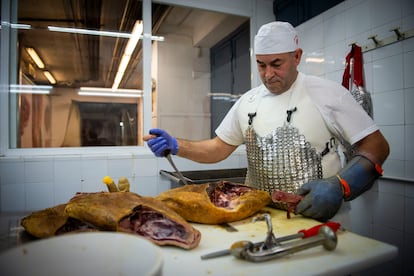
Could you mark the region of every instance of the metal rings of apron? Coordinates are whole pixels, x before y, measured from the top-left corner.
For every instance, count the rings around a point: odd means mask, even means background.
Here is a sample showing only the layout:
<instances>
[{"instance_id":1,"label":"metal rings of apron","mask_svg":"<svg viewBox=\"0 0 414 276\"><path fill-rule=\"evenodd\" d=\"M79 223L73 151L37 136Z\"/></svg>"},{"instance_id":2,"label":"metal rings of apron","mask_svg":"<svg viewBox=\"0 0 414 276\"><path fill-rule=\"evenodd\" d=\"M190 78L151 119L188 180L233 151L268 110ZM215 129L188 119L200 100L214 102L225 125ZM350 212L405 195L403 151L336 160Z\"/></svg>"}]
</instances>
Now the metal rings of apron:
<instances>
[{"instance_id":1,"label":"metal rings of apron","mask_svg":"<svg viewBox=\"0 0 414 276\"><path fill-rule=\"evenodd\" d=\"M265 137L259 137L252 127L253 115L249 114L249 125L246 131L246 147L248 162L248 167L247 180L249 185L259 189L267 191L271 194L275 190L281 190L287 192L295 193L300 186L309 181L322 178L322 169L321 154L317 153L316 149L311 147L310 143L306 141L305 136L300 134L298 129L290 124L290 122L285 122L283 126L278 128ZM288 111L288 119L290 119L290 115Z\"/></svg>"}]
</instances>

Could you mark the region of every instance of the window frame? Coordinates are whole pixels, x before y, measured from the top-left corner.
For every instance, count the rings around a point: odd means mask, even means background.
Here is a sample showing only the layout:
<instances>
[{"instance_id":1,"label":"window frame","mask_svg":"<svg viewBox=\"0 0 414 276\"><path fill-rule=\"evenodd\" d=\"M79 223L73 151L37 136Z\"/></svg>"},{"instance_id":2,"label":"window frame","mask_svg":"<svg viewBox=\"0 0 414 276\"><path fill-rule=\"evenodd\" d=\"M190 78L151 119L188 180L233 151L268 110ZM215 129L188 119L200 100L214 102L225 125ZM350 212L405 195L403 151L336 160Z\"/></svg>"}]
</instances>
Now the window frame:
<instances>
[{"instance_id":1,"label":"window frame","mask_svg":"<svg viewBox=\"0 0 414 276\"><path fill-rule=\"evenodd\" d=\"M9 87L9 71L11 57L9 57L10 53L10 29L3 28L0 33L0 58L2 65L0 73L0 158L5 157L16 158L41 156L48 157L79 155L84 156L108 156L115 154L134 156L144 154L151 154L146 144L142 146L123 146L101 147L70 147L48 148L10 148L10 133L9 124L10 120L8 87ZM152 13L151 6L153 2L163 4L177 5L207 10L227 13L242 16L250 17L250 34L256 33L257 27L266 22L274 19L273 14L268 12L271 10L272 2L263 2L259 3L254 0L229 0L224 2L220 0L211 0L207 1L201 0L142 0L143 10L143 20L151 23L151 24L144 24L143 55L143 95L144 99L143 110L144 114L151 114L152 106L151 95L152 91L151 76L151 42L150 35L152 22L151 15ZM11 6L12 0L5 0L1 2L1 23L10 22ZM145 116L143 119L143 133L148 133L152 123L151 116ZM252 73L252 86L257 85L260 81L258 73ZM254 64L254 57L251 53L251 64ZM252 46L253 40L252 34L250 38Z\"/></svg>"},{"instance_id":2,"label":"window frame","mask_svg":"<svg viewBox=\"0 0 414 276\"><path fill-rule=\"evenodd\" d=\"M17 133L13 132L13 123L17 122L17 111L12 109L17 98L9 93L9 88L11 77L13 70L10 70L12 62L17 62L17 51L14 51L11 46L11 41L17 41L16 37L19 29L13 29L11 25L13 19L12 15L17 13L18 5L17 1L7 0L1 1L1 26L2 24L0 39L0 59L2 63L0 75L0 157L11 156L66 155L105 154L117 153L124 154L136 153L144 149L147 146L115 146L93 147L62 147L40 148L18 148L15 146L17 142ZM143 0L142 3L144 25L142 42L143 54L143 114L151 114L152 110L152 91L151 68L151 57L152 9L152 0ZM152 115L143 116L143 133L148 133L152 123Z\"/></svg>"}]
</instances>

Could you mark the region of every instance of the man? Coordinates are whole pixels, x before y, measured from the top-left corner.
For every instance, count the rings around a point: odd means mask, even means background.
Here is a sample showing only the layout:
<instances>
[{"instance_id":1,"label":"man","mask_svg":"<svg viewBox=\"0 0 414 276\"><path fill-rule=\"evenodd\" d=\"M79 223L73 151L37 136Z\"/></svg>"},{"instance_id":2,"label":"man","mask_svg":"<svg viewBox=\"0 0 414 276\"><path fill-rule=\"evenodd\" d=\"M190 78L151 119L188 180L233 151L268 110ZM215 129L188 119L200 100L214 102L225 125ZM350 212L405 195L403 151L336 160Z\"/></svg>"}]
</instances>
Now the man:
<instances>
[{"instance_id":1,"label":"man","mask_svg":"<svg viewBox=\"0 0 414 276\"><path fill-rule=\"evenodd\" d=\"M211 139L200 141L190 141L173 137L162 129L153 129L144 138L156 156L162 156L166 150L185 158L202 163L211 163L220 161L226 158L241 144L246 144L248 164L247 184L268 191L280 190L304 196L296 208L296 213L322 221L330 219L337 213L344 201L352 200L370 188L374 182L382 173L381 166L389 154L389 145L371 118L344 87L336 83L297 72L303 50L298 47L298 37L296 31L288 22L272 22L261 27L255 37L254 46L258 70L263 84L245 93L232 107L216 131L217 136ZM355 151L345 166L341 169L341 160L337 151L340 144L350 144Z\"/></svg>"}]
</instances>

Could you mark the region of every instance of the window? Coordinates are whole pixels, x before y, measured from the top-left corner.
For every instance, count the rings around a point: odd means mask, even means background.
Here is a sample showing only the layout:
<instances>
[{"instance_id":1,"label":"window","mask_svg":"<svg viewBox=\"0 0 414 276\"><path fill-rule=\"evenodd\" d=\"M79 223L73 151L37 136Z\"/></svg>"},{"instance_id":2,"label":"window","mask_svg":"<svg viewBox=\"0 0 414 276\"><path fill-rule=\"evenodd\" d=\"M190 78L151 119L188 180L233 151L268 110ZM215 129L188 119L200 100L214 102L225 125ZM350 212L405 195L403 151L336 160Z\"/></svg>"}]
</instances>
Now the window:
<instances>
[{"instance_id":1,"label":"window","mask_svg":"<svg viewBox=\"0 0 414 276\"><path fill-rule=\"evenodd\" d=\"M137 145L142 141L143 101L143 70L142 57L143 53L142 40L143 28L142 1L116 1L106 0L98 1L76 0L63 1L47 0L10 1L11 9L10 22L17 22L4 27L10 27L9 45L11 53L9 83L11 148L64 147ZM158 18L167 10L167 6L153 4L153 21L157 22ZM93 140L88 135L94 136Z\"/></svg>"},{"instance_id":2,"label":"window","mask_svg":"<svg viewBox=\"0 0 414 276\"><path fill-rule=\"evenodd\" d=\"M7 0L2 2L1 54L8 59L2 59L1 79L2 87L8 87L0 95L8 110L0 119L1 125L8 128L7 134L1 134L1 149L81 147L143 145L142 135L151 127L156 126L189 133L183 126L196 126L201 131L192 131L189 139L208 138L210 133L209 110L210 75L209 49L245 22L249 18L187 7L163 5L151 1L103 0L90 1L86 0L23 0L17 1ZM179 99L183 97L192 99L191 106ZM127 63L123 56L130 57Z\"/></svg>"}]
</instances>

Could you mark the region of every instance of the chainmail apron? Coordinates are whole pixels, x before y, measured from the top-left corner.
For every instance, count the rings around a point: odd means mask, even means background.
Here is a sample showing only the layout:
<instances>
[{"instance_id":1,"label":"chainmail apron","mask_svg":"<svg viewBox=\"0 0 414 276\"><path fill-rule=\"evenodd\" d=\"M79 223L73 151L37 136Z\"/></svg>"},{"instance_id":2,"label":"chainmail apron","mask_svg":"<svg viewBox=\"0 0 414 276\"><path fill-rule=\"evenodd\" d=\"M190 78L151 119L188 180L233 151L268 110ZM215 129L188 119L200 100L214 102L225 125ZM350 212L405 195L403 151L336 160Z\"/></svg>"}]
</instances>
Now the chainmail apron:
<instances>
[{"instance_id":1,"label":"chainmail apron","mask_svg":"<svg viewBox=\"0 0 414 276\"><path fill-rule=\"evenodd\" d=\"M307 142L304 136L300 134L298 129L290 124L290 119L292 114L296 109L286 111L288 114L287 119L283 126L276 129L266 136L262 137L258 136L252 125L255 114L249 113L249 124L246 133L245 141L248 160L248 164L247 183L251 186L267 191L272 194L273 190L281 190L287 192L295 193L299 187L310 180L319 179L323 176L322 171L321 154L317 153L315 148L312 148L309 142Z\"/></svg>"}]
</instances>

